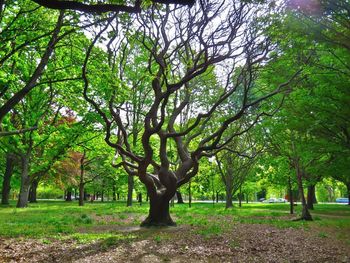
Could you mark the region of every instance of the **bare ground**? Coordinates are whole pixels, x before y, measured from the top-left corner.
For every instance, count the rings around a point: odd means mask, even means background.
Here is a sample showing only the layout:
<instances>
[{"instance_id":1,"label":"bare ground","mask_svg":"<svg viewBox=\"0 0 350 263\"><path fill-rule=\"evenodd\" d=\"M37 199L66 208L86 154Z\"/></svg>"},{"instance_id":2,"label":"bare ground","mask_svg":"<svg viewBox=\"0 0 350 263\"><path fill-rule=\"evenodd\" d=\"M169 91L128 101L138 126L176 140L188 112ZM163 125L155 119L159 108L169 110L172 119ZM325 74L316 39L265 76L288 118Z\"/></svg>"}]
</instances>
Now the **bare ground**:
<instances>
[{"instance_id":1,"label":"bare ground","mask_svg":"<svg viewBox=\"0 0 350 263\"><path fill-rule=\"evenodd\" d=\"M208 236L199 234L198 228L186 226L158 229L140 229L136 227L127 228L112 226L93 230L97 232L108 232L126 235L133 233L134 238L115 242L98 241L87 244L81 244L74 240L61 240L53 239L49 242L38 239L0 239L0 262L115 262L208 262L326 262L350 262L350 245L338 240L330 234L320 235L320 229L301 229L288 228L282 229L263 224L240 224L236 223L222 234Z\"/></svg>"}]
</instances>

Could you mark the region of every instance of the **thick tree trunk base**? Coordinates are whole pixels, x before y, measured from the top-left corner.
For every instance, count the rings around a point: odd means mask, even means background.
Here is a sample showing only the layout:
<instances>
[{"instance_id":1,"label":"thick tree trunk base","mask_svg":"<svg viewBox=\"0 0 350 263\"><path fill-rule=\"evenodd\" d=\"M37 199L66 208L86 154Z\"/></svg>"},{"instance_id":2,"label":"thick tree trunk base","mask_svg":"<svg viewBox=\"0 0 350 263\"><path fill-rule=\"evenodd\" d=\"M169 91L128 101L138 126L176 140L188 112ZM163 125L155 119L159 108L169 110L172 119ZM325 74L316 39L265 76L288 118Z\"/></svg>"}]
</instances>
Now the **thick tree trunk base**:
<instances>
[{"instance_id":1,"label":"thick tree trunk base","mask_svg":"<svg viewBox=\"0 0 350 263\"><path fill-rule=\"evenodd\" d=\"M231 200L231 202L228 202L226 201L225 209L228 209L233 208L233 204Z\"/></svg>"},{"instance_id":2,"label":"thick tree trunk base","mask_svg":"<svg viewBox=\"0 0 350 263\"><path fill-rule=\"evenodd\" d=\"M149 216L139 225L142 227L163 227L172 226L176 226L176 223L172 220L170 216L167 218L161 220L157 219L157 220Z\"/></svg>"},{"instance_id":3,"label":"thick tree trunk base","mask_svg":"<svg viewBox=\"0 0 350 263\"><path fill-rule=\"evenodd\" d=\"M172 219L170 215L169 206L169 202L168 197L160 196L155 196L150 198L150 208L148 216L141 224L140 226L143 227L153 227L172 226L176 226L175 222Z\"/></svg>"}]
</instances>

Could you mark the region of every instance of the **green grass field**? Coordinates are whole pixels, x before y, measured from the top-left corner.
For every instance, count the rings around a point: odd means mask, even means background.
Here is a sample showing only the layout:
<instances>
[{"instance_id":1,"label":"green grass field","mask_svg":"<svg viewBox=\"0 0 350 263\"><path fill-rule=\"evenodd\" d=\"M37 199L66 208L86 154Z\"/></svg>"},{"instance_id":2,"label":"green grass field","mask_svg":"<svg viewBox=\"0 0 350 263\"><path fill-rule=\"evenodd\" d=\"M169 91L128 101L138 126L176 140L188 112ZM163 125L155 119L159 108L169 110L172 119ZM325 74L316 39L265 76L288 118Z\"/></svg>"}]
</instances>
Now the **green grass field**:
<instances>
[{"instance_id":1,"label":"green grass field","mask_svg":"<svg viewBox=\"0 0 350 263\"><path fill-rule=\"evenodd\" d=\"M244 204L241 209L236 205L233 209L226 210L223 203L214 204L204 203L193 203L191 208L184 204L171 207L171 214L178 227L158 228L139 228L140 222L147 216L148 208L147 202L141 206L135 203L133 207L126 207L124 202L86 203L84 207L79 207L76 202L50 201L40 201L24 209L16 209L14 203L6 207L0 207L0 262L27 262L28 257L33 262L78 262L82 259L86 262L163 262L314 262L347 262L350 258L350 206L318 204L312 214L314 218L313 222L293 221L300 211L300 205L295 207L296 214L289 215L289 204L264 204L260 203Z\"/></svg>"},{"instance_id":2,"label":"green grass field","mask_svg":"<svg viewBox=\"0 0 350 263\"><path fill-rule=\"evenodd\" d=\"M24 209L15 208L13 203L7 207L0 207L0 236L5 237L59 238L72 236L76 238L95 239L109 238L111 234L128 228L132 229L138 227L142 219L146 217L148 209L147 202L142 205L136 204L131 207L126 207L124 202L86 203L84 207L79 207L76 202L50 201L41 201ZM350 207L345 205L317 204L312 214L314 218L314 222L292 221L292 218L298 215L301 205L295 207L296 215L289 215L289 204L243 204L242 209L237 206L232 209L225 209L223 204L193 203L190 209L187 204L176 204L171 209L171 215L179 226L192 226L198 228L198 233L205 235L222 233L232 224L240 223L249 224L266 224L275 226L279 228L303 228L307 229L311 227L327 228L335 232L337 236L350 244L350 231ZM102 233L96 234L96 229L106 229ZM226 222L223 225L217 222Z\"/></svg>"}]
</instances>

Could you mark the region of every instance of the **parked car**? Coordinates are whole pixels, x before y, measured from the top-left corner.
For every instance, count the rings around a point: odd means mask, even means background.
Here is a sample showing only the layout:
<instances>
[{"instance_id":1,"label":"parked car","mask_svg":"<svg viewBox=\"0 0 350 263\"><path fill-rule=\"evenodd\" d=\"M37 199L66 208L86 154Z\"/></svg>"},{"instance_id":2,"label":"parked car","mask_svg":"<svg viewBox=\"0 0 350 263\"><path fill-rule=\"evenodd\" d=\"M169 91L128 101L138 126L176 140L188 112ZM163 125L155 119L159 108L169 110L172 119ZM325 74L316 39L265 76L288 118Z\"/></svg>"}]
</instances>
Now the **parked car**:
<instances>
[{"instance_id":1,"label":"parked car","mask_svg":"<svg viewBox=\"0 0 350 263\"><path fill-rule=\"evenodd\" d=\"M271 198L264 200L263 203L275 203L277 199L275 198Z\"/></svg>"},{"instance_id":2,"label":"parked car","mask_svg":"<svg viewBox=\"0 0 350 263\"><path fill-rule=\"evenodd\" d=\"M269 198L271 199L264 200L263 203L283 203L287 202L287 200L283 198Z\"/></svg>"},{"instance_id":3,"label":"parked car","mask_svg":"<svg viewBox=\"0 0 350 263\"><path fill-rule=\"evenodd\" d=\"M336 203L348 203L349 201L349 199L347 198L337 198L336 201Z\"/></svg>"},{"instance_id":4,"label":"parked car","mask_svg":"<svg viewBox=\"0 0 350 263\"><path fill-rule=\"evenodd\" d=\"M285 203L289 201L283 198L277 198L279 204L280 203Z\"/></svg>"},{"instance_id":5,"label":"parked car","mask_svg":"<svg viewBox=\"0 0 350 263\"><path fill-rule=\"evenodd\" d=\"M260 197L259 202L264 202L265 200L265 198L261 198Z\"/></svg>"}]
</instances>

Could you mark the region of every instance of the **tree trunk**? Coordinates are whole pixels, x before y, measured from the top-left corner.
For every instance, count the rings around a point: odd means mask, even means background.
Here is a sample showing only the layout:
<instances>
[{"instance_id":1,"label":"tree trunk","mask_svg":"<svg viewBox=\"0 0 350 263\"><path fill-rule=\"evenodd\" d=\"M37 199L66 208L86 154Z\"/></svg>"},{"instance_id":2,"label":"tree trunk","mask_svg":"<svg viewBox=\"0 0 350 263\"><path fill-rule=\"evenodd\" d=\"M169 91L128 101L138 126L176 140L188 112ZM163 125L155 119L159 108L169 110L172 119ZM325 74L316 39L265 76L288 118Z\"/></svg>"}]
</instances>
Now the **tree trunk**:
<instances>
[{"instance_id":1,"label":"tree trunk","mask_svg":"<svg viewBox=\"0 0 350 263\"><path fill-rule=\"evenodd\" d=\"M84 190L84 184L81 182L79 185L79 206L83 206L84 204L85 191Z\"/></svg>"},{"instance_id":2,"label":"tree trunk","mask_svg":"<svg viewBox=\"0 0 350 263\"><path fill-rule=\"evenodd\" d=\"M101 194L101 202L104 202L104 191L102 189Z\"/></svg>"},{"instance_id":3,"label":"tree trunk","mask_svg":"<svg viewBox=\"0 0 350 263\"><path fill-rule=\"evenodd\" d=\"M348 199L348 205L350 205L350 183L348 184L347 185Z\"/></svg>"},{"instance_id":4,"label":"tree trunk","mask_svg":"<svg viewBox=\"0 0 350 263\"><path fill-rule=\"evenodd\" d=\"M15 161L12 155L11 154L7 154L6 157L6 167L3 179L2 190L2 195L1 204L6 205L10 204L9 203L9 199L11 187L11 178L13 173L14 163Z\"/></svg>"},{"instance_id":5,"label":"tree trunk","mask_svg":"<svg viewBox=\"0 0 350 263\"><path fill-rule=\"evenodd\" d=\"M303 220L312 221L312 217L310 213L309 212L306 201L304 193L302 178L302 172L300 168L298 163L296 163L296 171L298 188L301 199L302 205L302 214L300 219Z\"/></svg>"},{"instance_id":6,"label":"tree trunk","mask_svg":"<svg viewBox=\"0 0 350 263\"><path fill-rule=\"evenodd\" d=\"M233 206L232 198L233 200L232 191L232 190L230 186L226 186L225 188L226 194L226 209L234 207Z\"/></svg>"},{"instance_id":7,"label":"tree trunk","mask_svg":"<svg viewBox=\"0 0 350 263\"><path fill-rule=\"evenodd\" d=\"M176 191L177 203L180 204L184 204L184 203L181 192L180 191Z\"/></svg>"},{"instance_id":8,"label":"tree trunk","mask_svg":"<svg viewBox=\"0 0 350 263\"><path fill-rule=\"evenodd\" d=\"M219 201L219 192L217 190L216 195L216 203L220 202Z\"/></svg>"},{"instance_id":9,"label":"tree trunk","mask_svg":"<svg viewBox=\"0 0 350 263\"><path fill-rule=\"evenodd\" d=\"M32 182L30 188L28 201L31 203L36 203L37 201L37 189L39 182L39 181L37 178L36 180L32 180L34 181Z\"/></svg>"},{"instance_id":10,"label":"tree trunk","mask_svg":"<svg viewBox=\"0 0 350 263\"><path fill-rule=\"evenodd\" d=\"M242 205L242 197L241 186L239 189L239 207L243 206Z\"/></svg>"},{"instance_id":11,"label":"tree trunk","mask_svg":"<svg viewBox=\"0 0 350 263\"><path fill-rule=\"evenodd\" d=\"M158 226L174 226L176 225L172 219L171 220L169 209L169 201L168 199L163 197L163 195L158 195L153 196L150 195L150 208L148 217L141 223L142 228L143 227Z\"/></svg>"},{"instance_id":12,"label":"tree trunk","mask_svg":"<svg viewBox=\"0 0 350 263\"><path fill-rule=\"evenodd\" d=\"M30 184L29 171L29 156L27 155L23 155L21 158L21 184L19 196L17 204L17 208L23 208L27 206L29 193Z\"/></svg>"},{"instance_id":13,"label":"tree trunk","mask_svg":"<svg viewBox=\"0 0 350 263\"><path fill-rule=\"evenodd\" d=\"M113 183L112 190L112 200L115 201L116 201L116 190L115 183Z\"/></svg>"},{"instance_id":14,"label":"tree trunk","mask_svg":"<svg viewBox=\"0 0 350 263\"><path fill-rule=\"evenodd\" d=\"M65 201L69 201L67 202L72 201L72 189L70 188L67 190L66 197Z\"/></svg>"},{"instance_id":15,"label":"tree trunk","mask_svg":"<svg viewBox=\"0 0 350 263\"><path fill-rule=\"evenodd\" d=\"M142 202L142 193L139 193L138 196L138 201L140 204L141 206Z\"/></svg>"},{"instance_id":16,"label":"tree trunk","mask_svg":"<svg viewBox=\"0 0 350 263\"><path fill-rule=\"evenodd\" d=\"M188 193L189 197L189 207L191 208L192 203L192 199L191 186L191 181L189 181Z\"/></svg>"},{"instance_id":17,"label":"tree trunk","mask_svg":"<svg viewBox=\"0 0 350 263\"><path fill-rule=\"evenodd\" d=\"M132 200L133 192L134 184L134 180L133 176L129 175L128 178L128 186L127 203L127 207L132 206Z\"/></svg>"},{"instance_id":18,"label":"tree trunk","mask_svg":"<svg viewBox=\"0 0 350 263\"><path fill-rule=\"evenodd\" d=\"M83 201L87 201L88 199L88 193L86 192L84 186L83 189Z\"/></svg>"},{"instance_id":19,"label":"tree trunk","mask_svg":"<svg viewBox=\"0 0 350 263\"><path fill-rule=\"evenodd\" d=\"M290 209L290 214L294 214L294 203L293 196L292 185L290 176L289 175L288 182L289 193Z\"/></svg>"},{"instance_id":20,"label":"tree trunk","mask_svg":"<svg viewBox=\"0 0 350 263\"><path fill-rule=\"evenodd\" d=\"M313 204L314 204L316 199L315 194L315 186L313 183L312 185L308 185L307 200L307 205L308 209L309 209L313 210L314 208Z\"/></svg>"}]
</instances>

